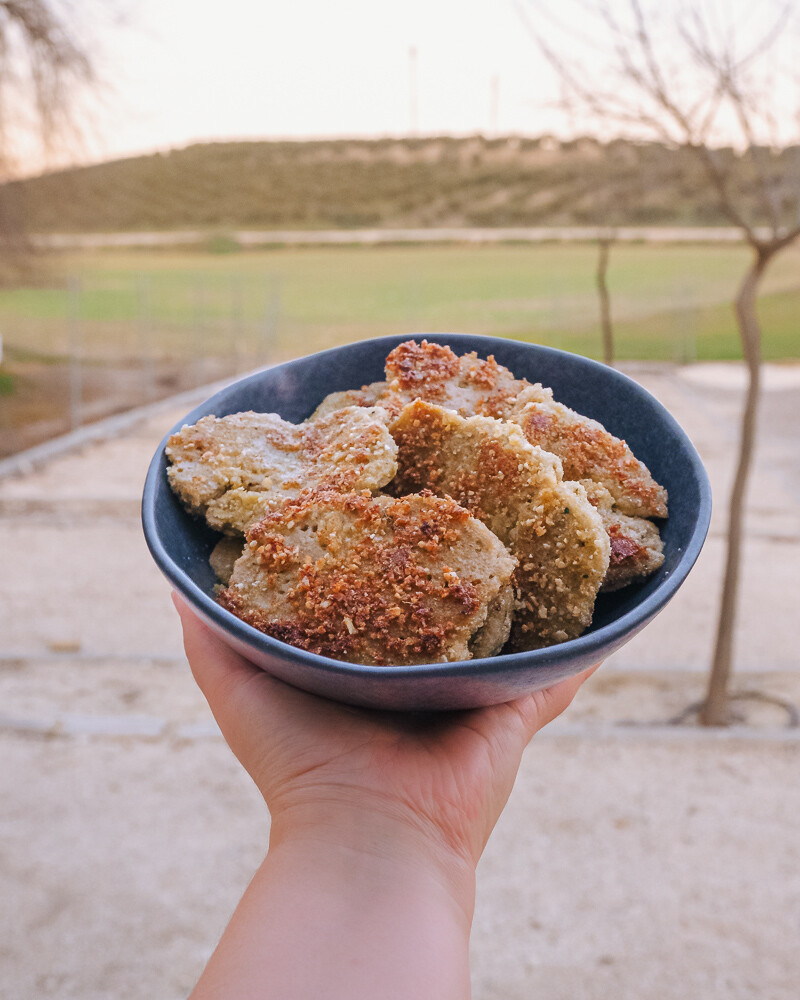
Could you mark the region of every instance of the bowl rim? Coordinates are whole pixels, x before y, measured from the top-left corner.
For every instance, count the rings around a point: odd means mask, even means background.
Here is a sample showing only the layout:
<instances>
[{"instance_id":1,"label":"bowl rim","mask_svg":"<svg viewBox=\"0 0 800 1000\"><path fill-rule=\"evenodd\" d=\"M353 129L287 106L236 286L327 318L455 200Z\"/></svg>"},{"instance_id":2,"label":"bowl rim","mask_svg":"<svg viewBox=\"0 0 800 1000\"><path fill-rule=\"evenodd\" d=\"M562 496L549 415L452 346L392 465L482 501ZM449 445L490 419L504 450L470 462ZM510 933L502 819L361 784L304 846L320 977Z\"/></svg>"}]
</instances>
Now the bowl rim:
<instances>
[{"instance_id":1,"label":"bowl rim","mask_svg":"<svg viewBox=\"0 0 800 1000\"><path fill-rule=\"evenodd\" d=\"M705 542L710 522L712 499L708 474L697 451L685 431L661 402L633 379L618 370L575 353L515 339L453 332L391 335L351 342L254 371L231 382L194 408L164 435L149 465L142 496L141 513L144 536L153 559L167 579L202 615L225 631L234 633L249 646L256 645L265 653L331 674L350 676L378 675L395 678L465 677L505 671L522 662L529 668L537 663L557 666L619 644L644 626L666 606L687 577ZM410 339L427 339L432 342L447 344L454 339L475 343L473 348L486 355L486 344L504 344L535 351L553 359L567 356L603 373L605 379L611 378L647 402L680 441L697 484L699 502L690 538L682 550L677 564L653 592L611 622L566 642L538 649L467 660L420 664L379 666L337 660L287 644L254 628L225 609L204 591L173 560L162 541L156 514L156 501L166 466L165 447L170 436L215 408L244 384L258 381L268 372L275 372L315 358L323 358L370 344L385 343L388 350Z\"/></svg>"}]
</instances>

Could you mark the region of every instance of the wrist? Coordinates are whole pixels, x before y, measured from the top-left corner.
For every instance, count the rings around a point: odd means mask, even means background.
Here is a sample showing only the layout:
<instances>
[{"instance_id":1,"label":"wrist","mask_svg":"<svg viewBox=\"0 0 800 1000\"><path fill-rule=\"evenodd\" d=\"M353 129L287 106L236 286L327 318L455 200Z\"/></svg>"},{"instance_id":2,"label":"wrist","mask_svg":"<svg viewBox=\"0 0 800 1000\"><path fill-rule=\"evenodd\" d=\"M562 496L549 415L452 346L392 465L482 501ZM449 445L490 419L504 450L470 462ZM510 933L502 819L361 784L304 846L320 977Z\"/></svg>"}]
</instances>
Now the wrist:
<instances>
[{"instance_id":1,"label":"wrist","mask_svg":"<svg viewBox=\"0 0 800 1000\"><path fill-rule=\"evenodd\" d=\"M296 806L273 816L268 855L253 879L193 995L198 1000L228 1000L266 996L300 998L325 996L327 1000L408 1000L464 1000L470 995L469 938L474 900L474 865L441 849L428 835L397 816L316 802L314 806Z\"/></svg>"},{"instance_id":2,"label":"wrist","mask_svg":"<svg viewBox=\"0 0 800 1000\"><path fill-rule=\"evenodd\" d=\"M348 798L340 801L334 793L325 799L284 805L273 813L270 834L270 857L310 866L324 873L334 886L339 878L354 892L390 892L396 889L407 895L418 891L437 901L469 933L474 909L475 889L475 864L467 852L452 844L439 828L414 812L393 801L384 802L371 796L368 801L355 803Z\"/></svg>"}]
</instances>

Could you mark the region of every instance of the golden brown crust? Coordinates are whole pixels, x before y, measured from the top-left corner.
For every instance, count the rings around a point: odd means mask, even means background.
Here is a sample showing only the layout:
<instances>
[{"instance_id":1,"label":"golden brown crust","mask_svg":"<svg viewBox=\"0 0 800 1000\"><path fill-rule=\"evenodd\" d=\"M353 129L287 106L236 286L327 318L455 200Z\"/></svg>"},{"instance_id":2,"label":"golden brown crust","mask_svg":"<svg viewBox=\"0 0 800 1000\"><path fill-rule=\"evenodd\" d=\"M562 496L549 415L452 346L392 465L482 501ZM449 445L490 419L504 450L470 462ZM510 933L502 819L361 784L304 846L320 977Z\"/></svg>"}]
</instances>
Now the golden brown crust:
<instances>
[{"instance_id":1,"label":"golden brown crust","mask_svg":"<svg viewBox=\"0 0 800 1000\"><path fill-rule=\"evenodd\" d=\"M654 480L646 466L635 457L626 443L610 434L599 422L592 420L545 396L537 387L520 393L506 417L520 425L529 442L559 456L562 460L565 478L576 481L589 479L604 486L611 494L619 511L630 516L649 517L667 517L667 491Z\"/></svg>"},{"instance_id":2,"label":"golden brown crust","mask_svg":"<svg viewBox=\"0 0 800 1000\"><path fill-rule=\"evenodd\" d=\"M528 443L516 425L481 416L466 417L418 399L406 407L390 428L398 446L398 474L389 487L395 495L426 488L452 498L488 526L519 561L514 576L516 600L510 645L513 650L536 648L578 636L591 622L594 602L609 562L609 541L596 510L589 504L582 486L562 481L560 460Z\"/></svg>"},{"instance_id":3,"label":"golden brown crust","mask_svg":"<svg viewBox=\"0 0 800 1000\"><path fill-rule=\"evenodd\" d=\"M485 360L478 357L475 351L459 357L447 346L411 340L399 345L388 355L386 363L387 397L394 395L401 404L418 398L456 411L464 416L481 415L500 417L504 415L507 405L530 383L515 378L509 370L498 364L492 355ZM400 412L393 403L388 408L391 413Z\"/></svg>"},{"instance_id":4,"label":"golden brown crust","mask_svg":"<svg viewBox=\"0 0 800 1000\"><path fill-rule=\"evenodd\" d=\"M378 489L394 476L396 448L386 428L383 411L354 407L336 411L312 423L295 425L282 420L277 414L241 413L219 418L208 416L170 437L166 452L172 464L168 471L170 485L192 512L206 515L211 526L229 533L242 532L254 518L262 515L269 504L298 494L305 488L327 487L341 490Z\"/></svg>"},{"instance_id":5,"label":"golden brown crust","mask_svg":"<svg viewBox=\"0 0 800 1000\"><path fill-rule=\"evenodd\" d=\"M364 385L361 389L347 390L332 393L327 395L307 420L312 421L336 411L350 406L371 407L378 405L380 400L386 389L386 382L376 382L369 385Z\"/></svg>"},{"instance_id":6,"label":"golden brown crust","mask_svg":"<svg viewBox=\"0 0 800 1000\"><path fill-rule=\"evenodd\" d=\"M361 390L332 394L323 400L312 419L343 405L379 405L395 418L406 404L418 398L455 410L465 416L476 414L498 417L503 416L509 404L529 383L515 378L509 370L498 364L492 355L484 361L474 352L459 357L448 347L423 340L419 342L411 340L398 345L386 358L386 381L363 386Z\"/></svg>"},{"instance_id":7,"label":"golden brown crust","mask_svg":"<svg viewBox=\"0 0 800 1000\"><path fill-rule=\"evenodd\" d=\"M244 536L239 534L235 536L225 536L216 544L209 557L209 562L218 580L223 584L227 584L232 574L235 563L243 553L245 542Z\"/></svg>"},{"instance_id":8,"label":"golden brown crust","mask_svg":"<svg viewBox=\"0 0 800 1000\"><path fill-rule=\"evenodd\" d=\"M403 406L417 398L454 410L463 416L484 415L512 421L520 425L530 443L558 455L563 464L564 478L570 480L590 479L604 485L612 493L620 514L647 517L667 517L667 492L653 478L645 465L635 458L627 444L610 433L599 423L581 415L554 400L551 390L516 377L491 357L484 361L474 353L459 357L450 348L424 341L400 343L387 357L385 382L375 383L360 390L364 402L358 405L380 405L396 418ZM340 404L357 402L356 394L336 394ZM337 401L329 396L322 405L328 412Z\"/></svg>"},{"instance_id":9,"label":"golden brown crust","mask_svg":"<svg viewBox=\"0 0 800 1000\"><path fill-rule=\"evenodd\" d=\"M398 499L361 493L309 490L275 508L247 531L248 545L235 567L229 585L217 597L224 607L263 632L312 652L352 662L376 664L408 664L470 659L470 639L486 622L489 607L509 584L514 561L492 533L451 500L426 494Z\"/></svg>"},{"instance_id":10,"label":"golden brown crust","mask_svg":"<svg viewBox=\"0 0 800 1000\"><path fill-rule=\"evenodd\" d=\"M664 561L662 540L657 526L647 519L623 515L616 509L611 494L603 486L586 479L582 484L586 490L589 501L599 512L610 541L610 563L601 589L603 593L613 592L631 584L642 581L660 568Z\"/></svg>"},{"instance_id":11,"label":"golden brown crust","mask_svg":"<svg viewBox=\"0 0 800 1000\"><path fill-rule=\"evenodd\" d=\"M666 493L625 445L597 423L554 401L550 390L517 378L492 357L458 356L447 346L407 340L387 356L385 381L329 395L303 425L288 424L275 415L250 413L204 419L169 439L169 482L191 512L204 515L210 525L240 540L221 542L210 558L219 578L230 583L219 593L220 602L246 621L280 639L327 656L367 663L420 663L495 655L510 636L508 651L537 648L578 636L591 621L597 589L612 590L649 575L664 561L658 528L642 517L666 516ZM400 444L400 471L389 487L395 498L370 496L393 478L397 451L387 424Z\"/></svg>"}]
</instances>

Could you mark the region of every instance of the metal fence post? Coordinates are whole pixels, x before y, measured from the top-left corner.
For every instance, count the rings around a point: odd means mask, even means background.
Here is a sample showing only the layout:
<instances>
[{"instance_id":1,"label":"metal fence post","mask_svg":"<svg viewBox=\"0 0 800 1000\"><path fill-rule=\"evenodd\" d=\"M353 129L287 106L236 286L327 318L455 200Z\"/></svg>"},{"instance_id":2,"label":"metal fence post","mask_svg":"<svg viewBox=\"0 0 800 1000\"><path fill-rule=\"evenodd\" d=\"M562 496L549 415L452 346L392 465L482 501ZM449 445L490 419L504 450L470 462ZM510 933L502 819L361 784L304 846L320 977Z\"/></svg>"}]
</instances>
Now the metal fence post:
<instances>
[{"instance_id":1,"label":"metal fence post","mask_svg":"<svg viewBox=\"0 0 800 1000\"><path fill-rule=\"evenodd\" d=\"M152 356L152 283L150 274L141 272L138 276L137 286L138 296L138 308L139 360L142 385L142 396L145 401L151 401L155 396L154 362Z\"/></svg>"},{"instance_id":2,"label":"metal fence post","mask_svg":"<svg viewBox=\"0 0 800 1000\"><path fill-rule=\"evenodd\" d=\"M207 278L197 274L194 284L194 304L195 326L192 347L195 358L195 385L201 385L206 381L207 361L203 354L207 348L206 339L206 314L205 310L206 302L205 290Z\"/></svg>"},{"instance_id":3,"label":"metal fence post","mask_svg":"<svg viewBox=\"0 0 800 1000\"><path fill-rule=\"evenodd\" d=\"M232 273L230 277L231 321L230 327L231 345L231 354L234 366L234 375L245 370L245 358L244 336L243 279L241 274Z\"/></svg>"},{"instance_id":4,"label":"metal fence post","mask_svg":"<svg viewBox=\"0 0 800 1000\"><path fill-rule=\"evenodd\" d=\"M68 306L67 313L67 324L69 359L69 423L72 430L78 429L82 424L83 362L81 319L81 283L79 277L71 276L67 280Z\"/></svg>"},{"instance_id":5,"label":"metal fence post","mask_svg":"<svg viewBox=\"0 0 800 1000\"><path fill-rule=\"evenodd\" d=\"M280 286L278 278L274 276L269 280L269 290L264 317L261 327L261 346L262 358L258 360L260 365L267 365L273 356L273 349L277 340L278 323L280 314Z\"/></svg>"},{"instance_id":6,"label":"metal fence post","mask_svg":"<svg viewBox=\"0 0 800 1000\"><path fill-rule=\"evenodd\" d=\"M677 357L677 361L682 364L688 364L697 361L696 318L697 309L695 303L695 298L692 287L684 286L679 289L679 335Z\"/></svg>"}]
</instances>

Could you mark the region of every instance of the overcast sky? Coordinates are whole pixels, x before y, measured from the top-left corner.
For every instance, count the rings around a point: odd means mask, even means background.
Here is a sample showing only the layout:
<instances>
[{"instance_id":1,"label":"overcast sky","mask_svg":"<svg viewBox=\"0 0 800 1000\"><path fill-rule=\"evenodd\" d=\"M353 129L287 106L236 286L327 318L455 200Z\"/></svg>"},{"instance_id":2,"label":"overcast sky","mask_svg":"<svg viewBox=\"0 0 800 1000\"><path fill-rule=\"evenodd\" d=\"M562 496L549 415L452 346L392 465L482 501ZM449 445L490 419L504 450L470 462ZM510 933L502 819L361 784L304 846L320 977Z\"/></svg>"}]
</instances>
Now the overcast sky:
<instances>
[{"instance_id":1,"label":"overcast sky","mask_svg":"<svg viewBox=\"0 0 800 1000\"><path fill-rule=\"evenodd\" d=\"M566 121L557 107L559 85L517 10L529 0L257 0L206 3L195 0L64 0L85 16L75 30L82 38L96 36L100 77L109 83L100 109L86 114L88 140L82 153L69 152L67 160L101 160L216 139L429 134L508 133L568 135L587 124ZM669 41L669 21L676 8L705 9L719 38L723 21L734 24L744 45L759 37L760 22L769 23L770 4L753 5L751 0L659 0L658 41L663 42L672 85L693 85L682 64L668 65L682 47ZM607 37L584 17L576 17L577 0L547 1L536 23L559 50L576 56L581 67L597 70L613 50ZM790 90L774 105L796 108L799 86L789 74ZM786 113L784 138L794 140L799 122ZM125 10L127 23L113 22L108 10ZM40 157L30 154L24 172L36 172ZM628 10L629 4L613 0L615 12ZM791 63L796 71L796 54L790 49ZM612 79L595 71L596 79Z\"/></svg>"},{"instance_id":2,"label":"overcast sky","mask_svg":"<svg viewBox=\"0 0 800 1000\"><path fill-rule=\"evenodd\" d=\"M93 148L95 158L167 147L203 139L407 134L415 124L420 133L462 133L493 130L540 133L556 120L546 106L557 95L551 77L510 0L335 0L231 0L207 5L193 0L143 0L130 4L130 27L104 29L105 75L116 87ZM410 50L416 49L416 71L412 75ZM416 87L416 115L413 109L412 76Z\"/></svg>"}]
</instances>

